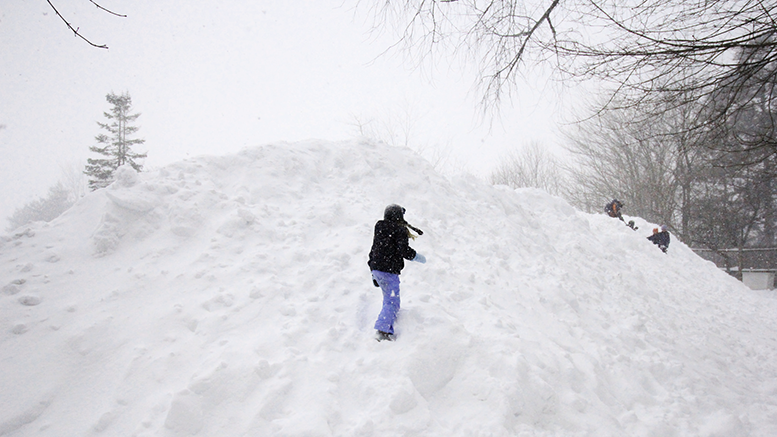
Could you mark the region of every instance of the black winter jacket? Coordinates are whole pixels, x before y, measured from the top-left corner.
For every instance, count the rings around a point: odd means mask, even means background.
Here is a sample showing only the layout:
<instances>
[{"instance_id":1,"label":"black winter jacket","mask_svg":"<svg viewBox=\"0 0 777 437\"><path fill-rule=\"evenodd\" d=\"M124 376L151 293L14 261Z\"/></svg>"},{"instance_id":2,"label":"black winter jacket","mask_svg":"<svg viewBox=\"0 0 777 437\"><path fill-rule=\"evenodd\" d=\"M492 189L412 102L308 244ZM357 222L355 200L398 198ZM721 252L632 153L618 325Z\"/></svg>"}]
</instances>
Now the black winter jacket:
<instances>
[{"instance_id":1,"label":"black winter jacket","mask_svg":"<svg viewBox=\"0 0 777 437\"><path fill-rule=\"evenodd\" d=\"M409 237L406 227L396 221L381 220L376 223L375 227L373 243L369 256L368 264L371 270L376 270L399 275L404 266L404 259L413 260L416 255L416 251L409 246L408 241Z\"/></svg>"},{"instance_id":2,"label":"black winter jacket","mask_svg":"<svg viewBox=\"0 0 777 437\"><path fill-rule=\"evenodd\" d=\"M666 252L669 244L670 244L670 235L668 231L663 231L654 234L646 238L655 244L659 246L662 251Z\"/></svg>"}]
</instances>

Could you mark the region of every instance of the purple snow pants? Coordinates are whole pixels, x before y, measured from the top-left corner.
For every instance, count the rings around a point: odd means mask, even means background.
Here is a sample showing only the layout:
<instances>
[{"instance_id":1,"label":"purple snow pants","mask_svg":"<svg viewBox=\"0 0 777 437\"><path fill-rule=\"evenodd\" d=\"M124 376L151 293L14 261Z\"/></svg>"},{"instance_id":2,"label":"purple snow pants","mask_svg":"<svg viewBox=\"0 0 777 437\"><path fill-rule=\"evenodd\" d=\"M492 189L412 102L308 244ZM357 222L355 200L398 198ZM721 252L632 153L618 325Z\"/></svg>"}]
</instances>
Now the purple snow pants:
<instances>
[{"instance_id":1,"label":"purple snow pants","mask_svg":"<svg viewBox=\"0 0 777 437\"><path fill-rule=\"evenodd\" d=\"M399 283L400 285L399 275L375 270L372 270L372 275L379 285L383 293L383 306L374 327L376 330L389 333L394 335L394 330L393 325L397 317L397 314L400 308L400 294Z\"/></svg>"}]
</instances>

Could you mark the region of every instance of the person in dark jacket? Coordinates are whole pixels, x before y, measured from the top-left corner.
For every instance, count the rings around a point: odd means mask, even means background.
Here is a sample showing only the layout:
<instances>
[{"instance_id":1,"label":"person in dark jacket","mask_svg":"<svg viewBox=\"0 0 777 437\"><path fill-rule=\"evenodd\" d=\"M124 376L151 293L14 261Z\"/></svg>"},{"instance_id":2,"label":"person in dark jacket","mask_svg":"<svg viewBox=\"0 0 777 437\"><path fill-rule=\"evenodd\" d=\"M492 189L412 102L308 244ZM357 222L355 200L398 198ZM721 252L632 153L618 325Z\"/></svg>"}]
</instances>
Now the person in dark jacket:
<instances>
[{"instance_id":1,"label":"person in dark jacket","mask_svg":"<svg viewBox=\"0 0 777 437\"><path fill-rule=\"evenodd\" d=\"M626 222L622 216L621 210L624 206L622 202L614 198L612 201L605 205L604 210L610 217L617 218L622 221L633 230L637 230L638 228L633 220Z\"/></svg>"},{"instance_id":2,"label":"person in dark jacket","mask_svg":"<svg viewBox=\"0 0 777 437\"><path fill-rule=\"evenodd\" d=\"M383 307L374 326L378 333L378 340L393 340L394 334L394 325L400 306L399 274L404 267L404 259L425 263L426 258L409 246L409 237L416 237L410 232L410 228L422 235L421 231L409 225L404 219L405 209L398 205L393 204L386 207L384 211L384 219L379 221L375 225L373 242L369 257L368 264L371 270L374 285L380 287L383 293Z\"/></svg>"},{"instance_id":3,"label":"person in dark jacket","mask_svg":"<svg viewBox=\"0 0 777 437\"><path fill-rule=\"evenodd\" d=\"M665 253L667 252L670 241L670 235L667 229L667 225L662 225L659 232L658 228L653 228L653 235L646 238L656 245Z\"/></svg>"},{"instance_id":4,"label":"person in dark jacket","mask_svg":"<svg viewBox=\"0 0 777 437\"><path fill-rule=\"evenodd\" d=\"M618 218L622 221L624 221L623 216L622 218L621 210L623 206L622 202L616 199L614 199L604 207L605 211L609 216L614 218Z\"/></svg>"}]
</instances>

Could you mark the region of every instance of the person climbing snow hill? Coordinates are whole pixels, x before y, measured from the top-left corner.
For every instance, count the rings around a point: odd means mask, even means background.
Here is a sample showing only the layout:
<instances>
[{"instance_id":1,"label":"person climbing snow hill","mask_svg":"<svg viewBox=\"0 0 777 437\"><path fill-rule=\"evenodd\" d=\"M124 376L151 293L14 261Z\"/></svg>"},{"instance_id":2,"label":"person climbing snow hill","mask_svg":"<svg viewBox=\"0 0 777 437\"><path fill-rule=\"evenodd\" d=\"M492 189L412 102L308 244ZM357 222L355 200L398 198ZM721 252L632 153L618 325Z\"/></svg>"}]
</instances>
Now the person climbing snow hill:
<instances>
[{"instance_id":1,"label":"person climbing snow hill","mask_svg":"<svg viewBox=\"0 0 777 437\"><path fill-rule=\"evenodd\" d=\"M660 227L660 233L658 228L653 228L653 235L646 238L656 245L665 253L667 252L670 241L670 235L665 224Z\"/></svg>"},{"instance_id":2,"label":"person climbing snow hill","mask_svg":"<svg viewBox=\"0 0 777 437\"><path fill-rule=\"evenodd\" d=\"M404 267L404 259L426 263L426 258L409 246L409 238L416 238L411 232L411 229L422 236L422 231L409 225L404 219L405 209L399 205L393 204L386 207L384 211L384 219L378 221L375 225L373 241L368 263L371 270L374 285L380 287L383 293L383 306L374 327L377 331L377 340L394 340L394 325L400 306L399 274Z\"/></svg>"},{"instance_id":3,"label":"person climbing snow hill","mask_svg":"<svg viewBox=\"0 0 777 437\"><path fill-rule=\"evenodd\" d=\"M612 201L605 205L605 212L611 217L621 219L619 220L624 221L621 212L622 207L623 209L623 203L616 199L613 199Z\"/></svg>"},{"instance_id":4,"label":"person climbing snow hill","mask_svg":"<svg viewBox=\"0 0 777 437\"><path fill-rule=\"evenodd\" d=\"M628 222L625 221L622 215L621 210L624 206L622 202L614 198L612 201L605 205L604 210L610 217L617 218L624 222L629 227L634 230L639 229L635 225L635 223L632 219Z\"/></svg>"}]
</instances>

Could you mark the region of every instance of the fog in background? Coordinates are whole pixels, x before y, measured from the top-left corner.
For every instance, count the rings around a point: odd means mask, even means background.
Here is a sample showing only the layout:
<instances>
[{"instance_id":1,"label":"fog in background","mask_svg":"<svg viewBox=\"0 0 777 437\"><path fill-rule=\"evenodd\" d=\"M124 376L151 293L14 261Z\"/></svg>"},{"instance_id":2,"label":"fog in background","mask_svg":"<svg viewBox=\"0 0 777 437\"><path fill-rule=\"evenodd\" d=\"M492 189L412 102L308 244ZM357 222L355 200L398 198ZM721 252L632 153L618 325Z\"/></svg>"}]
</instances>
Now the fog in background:
<instances>
[{"instance_id":1,"label":"fog in background","mask_svg":"<svg viewBox=\"0 0 777 437\"><path fill-rule=\"evenodd\" d=\"M465 171L484 178L506 152L533 141L555 146L560 115L559 91L541 77L522 78L509 102L503 102L497 114L484 114L476 87L477 67L442 56L421 62L395 47L398 35L371 32L374 22L366 8L355 8L355 2L322 0L297 2L270 1L213 3L164 0L149 2L99 1L99 5L128 17L116 17L96 8L91 2L53 2L63 16L91 42L108 45L108 50L95 48L73 35L45 0L23 0L6 3L0 11L0 49L3 65L0 78L0 197L0 227L15 209L47 192L65 169L83 167L99 130L97 123L110 108L104 97L110 92L129 92L140 129L136 136L147 140L138 151L148 151L147 170L199 154L219 154L270 142L315 138L331 140L350 138L364 131L403 143L444 164L447 171Z\"/></svg>"}]
</instances>

